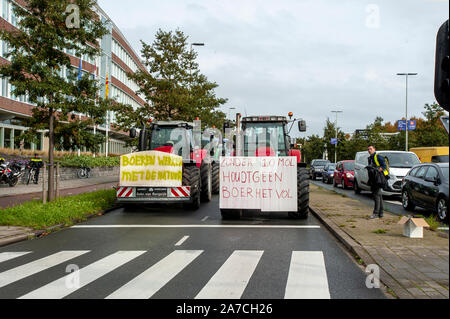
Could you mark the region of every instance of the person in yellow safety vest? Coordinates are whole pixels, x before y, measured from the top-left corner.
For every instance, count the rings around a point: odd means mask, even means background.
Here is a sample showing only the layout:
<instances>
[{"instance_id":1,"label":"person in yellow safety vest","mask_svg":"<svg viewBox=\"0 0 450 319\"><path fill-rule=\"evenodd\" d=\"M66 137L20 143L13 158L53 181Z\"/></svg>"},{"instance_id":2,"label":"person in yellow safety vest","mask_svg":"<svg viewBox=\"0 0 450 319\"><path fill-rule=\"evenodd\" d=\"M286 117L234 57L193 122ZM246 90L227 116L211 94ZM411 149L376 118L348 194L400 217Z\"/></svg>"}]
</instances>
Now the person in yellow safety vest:
<instances>
[{"instance_id":1,"label":"person in yellow safety vest","mask_svg":"<svg viewBox=\"0 0 450 319\"><path fill-rule=\"evenodd\" d=\"M368 161L368 165L378 169L380 173L382 173L388 180L389 176L389 173L387 165L385 160L383 156L379 156L376 152L375 146L369 144L368 151L370 155ZM375 205L373 215L369 218L373 219L378 218L383 218L384 212L382 192L382 187L373 184L372 189L372 193L374 197Z\"/></svg>"},{"instance_id":2,"label":"person in yellow safety vest","mask_svg":"<svg viewBox=\"0 0 450 319\"><path fill-rule=\"evenodd\" d=\"M0 165L6 162L5 158L0 157Z\"/></svg>"},{"instance_id":3,"label":"person in yellow safety vest","mask_svg":"<svg viewBox=\"0 0 450 319\"><path fill-rule=\"evenodd\" d=\"M29 164L30 169L31 168L35 168L36 170L34 182L34 184L38 184L40 169L41 168L43 167L43 162L41 158L40 159L37 153L35 153L34 156L34 158L32 158Z\"/></svg>"}]
</instances>

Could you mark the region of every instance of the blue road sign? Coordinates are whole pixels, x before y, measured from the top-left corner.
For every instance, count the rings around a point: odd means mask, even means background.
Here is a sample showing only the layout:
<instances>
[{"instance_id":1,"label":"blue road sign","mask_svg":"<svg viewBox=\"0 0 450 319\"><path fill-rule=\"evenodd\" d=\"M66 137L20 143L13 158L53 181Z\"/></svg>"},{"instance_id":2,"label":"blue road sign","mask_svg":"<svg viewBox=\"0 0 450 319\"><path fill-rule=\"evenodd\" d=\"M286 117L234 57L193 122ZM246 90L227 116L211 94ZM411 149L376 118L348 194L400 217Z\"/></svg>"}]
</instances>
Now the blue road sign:
<instances>
[{"instance_id":1,"label":"blue road sign","mask_svg":"<svg viewBox=\"0 0 450 319\"><path fill-rule=\"evenodd\" d=\"M408 130L416 130L416 121L408 121Z\"/></svg>"},{"instance_id":2,"label":"blue road sign","mask_svg":"<svg viewBox=\"0 0 450 319\"><path fill-rule=\"evenodd\" d=\"M407 126L407 121L405 120L399 120L398 123L398 131L402 131L406 130Z\"/></svg>"},{"instance_id":3,"label":"blue road sign","mask_svg":"<svg viewBox=\"0 0 450 319\"><path fill-rule=\"evenodd\" d=\"M333 145L337 145L338 143L338 139L336 138L331 138L331 144Z\"/></svg>"}]
</instances>

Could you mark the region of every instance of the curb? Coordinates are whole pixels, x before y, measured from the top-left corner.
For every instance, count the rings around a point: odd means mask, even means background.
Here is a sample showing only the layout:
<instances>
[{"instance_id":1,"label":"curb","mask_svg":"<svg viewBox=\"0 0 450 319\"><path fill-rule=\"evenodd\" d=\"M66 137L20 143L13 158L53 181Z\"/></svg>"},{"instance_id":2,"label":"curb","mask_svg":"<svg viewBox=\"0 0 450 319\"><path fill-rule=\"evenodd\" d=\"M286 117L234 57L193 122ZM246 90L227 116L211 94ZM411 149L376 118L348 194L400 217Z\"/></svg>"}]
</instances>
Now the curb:
<instances>
[{"instance_id":1,"label":"curb","mask_svg":"<svg viewBox=\"0 0 450 319\"><path fill-rule=\"evenodd\" d=\"M37 230L23 235L19 235L8 237L4 239L0 239L0 247L4 247L12 244L24 241L35 239L47 234L54 232L56 230L60 230L72 227L71 226L67 227L63 224L59 224L47 228L42 230ZM107 214L113 211L124 207L120 205L118 205L111 208L89 215L85 217L87 220ZM80 222L82 221L78 221L78 223Z\"/></svg>"},{"instance_id":2,"label":"curb","mask_svg":"<svg viewBox=\"0 0 450 319\"><path fill-rule=\"evenodd\" d=\"M310 207L311 212L345 247L353 256L355 258L360 258L364 266L367 266L373 264L377 264L367 251L349 235L331 221L320 209L316 208ZM393 291L398 296L396 298L383 289L381 290L388 299L413 299L412 295L399 285L397 281L380 266L380 280L385 286Z\"/></svg>"}]
</instances>

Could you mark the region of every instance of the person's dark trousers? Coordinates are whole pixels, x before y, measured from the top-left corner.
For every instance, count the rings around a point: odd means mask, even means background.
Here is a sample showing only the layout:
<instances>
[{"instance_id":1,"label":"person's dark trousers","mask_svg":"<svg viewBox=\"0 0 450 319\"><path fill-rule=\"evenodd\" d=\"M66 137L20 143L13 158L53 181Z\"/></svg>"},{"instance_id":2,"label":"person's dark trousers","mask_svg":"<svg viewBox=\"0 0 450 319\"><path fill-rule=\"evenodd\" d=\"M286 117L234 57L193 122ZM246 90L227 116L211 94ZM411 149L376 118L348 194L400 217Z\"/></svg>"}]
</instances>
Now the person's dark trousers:
<instances>
[{"instance_id":1,"label":"person's dark trousers","mask_svg":"<svg viewBox=\"0 0 450 319\"><path fill-rule=\"evenodd\" d=\"M39 180L39 178L40 168L38 167L37 166L35 174L35 178L34 183L37 184Z\"/></svg>"},{"instance_id":2,"label":"person's dark trousers","mask_svg":"<svg viewBox=\"0 0 450 319\"><path fill-rule=\"evenodd\" d=\"M377 188L379 187L375 188L374 188L372 192L373 194L375 205L373 214L376 215L378 215L380 218L383 217L384 212L383 201L382 192L382 188Z\"/></svg>"}]
</instances>

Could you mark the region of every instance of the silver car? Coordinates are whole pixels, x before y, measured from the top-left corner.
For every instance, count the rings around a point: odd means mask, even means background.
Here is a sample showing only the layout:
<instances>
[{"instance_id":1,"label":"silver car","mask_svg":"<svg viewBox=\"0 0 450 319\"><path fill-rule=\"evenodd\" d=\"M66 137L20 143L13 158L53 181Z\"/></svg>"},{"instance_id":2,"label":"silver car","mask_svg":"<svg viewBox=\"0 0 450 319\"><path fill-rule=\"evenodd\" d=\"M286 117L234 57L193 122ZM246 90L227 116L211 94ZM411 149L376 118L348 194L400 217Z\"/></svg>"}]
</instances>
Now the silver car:
<instances>
[{"instance_id":1,"label":"silver car","mask_svg":"<svg viewBox=\"0 0 450 319\"><path fill-rule=\"evenodd\" d=\"M402 181L412 167L421 163L419 159L415 153L402 151L381 151L376 153L386 158L389 168L390 178L386 187L381 193L388 196L401 195L402 187ZM368 165L368 159L370 155L367 151L363 152L358 152L355 157L355 176L354 187L355 193L359 194L362 190L369 191L372 189L368 184L369 180L368 172L366 168Z\"/></svg>"}]
</instances>

